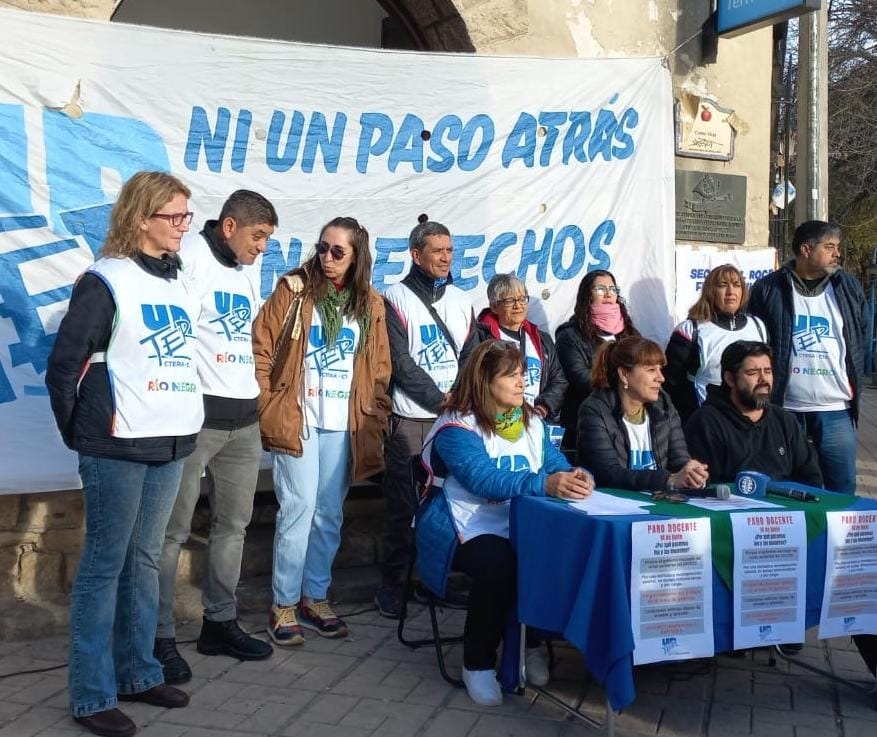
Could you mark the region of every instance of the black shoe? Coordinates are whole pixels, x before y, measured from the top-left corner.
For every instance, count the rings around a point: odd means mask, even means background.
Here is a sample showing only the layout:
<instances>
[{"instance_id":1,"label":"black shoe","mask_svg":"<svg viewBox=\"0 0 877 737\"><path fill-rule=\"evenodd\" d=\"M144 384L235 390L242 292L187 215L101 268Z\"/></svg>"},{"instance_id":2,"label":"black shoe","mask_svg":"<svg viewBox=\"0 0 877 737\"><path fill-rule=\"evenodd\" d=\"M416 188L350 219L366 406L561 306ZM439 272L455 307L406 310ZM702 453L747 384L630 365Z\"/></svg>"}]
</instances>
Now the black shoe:
<instances>
[{"instance_id":1,"label":"black shoe","mask_svg":"<svg viewBox=\"0 0 877 737\"><path fill-rule=\"evenodd\" d=\"M117 708L113 708L82 717L73 717L73 720L94 734L104 737L130 737L135 734L137 728L133 721Z\"/></svg>"},{"instance_id":2,"label":"black shoe","mask_svg":"<svg viewBox=\"0 0 877 737\"><path fill-rule=\"evenodd\" d=\"M376 592L374 600L375 605L380 615L389 619L399 619L402 609L403 587L398 584L382 584Z\"/></svg>"},{"instance_id":3,"label":"black shoe","mask_svg":"<svg viewBox=\"0 0 877 737\"><path fill-rule=\"evenodd\" d=\"M159 707L168 708L181 708L189 705L189 696L184 691L165 684L160 684L145 691L134 694L118 694L119 701L140 702Z\"/></svg>"},{"instance_id":4,"label":"black shoe","mask_svg":"<svg viewBox=\"0 0 877 737\"><path fill-rule=\"evenodd\" d=\"M236 619L220 622L216 622L204 619L201 632L196 644L197 652L206 655L227 655L243 661L260 660L270 657L274 651L271 645L244 632L240 627Z\"/></svg>"},{"instance_id":5,"label":"black shoe","mask_svg":"<svg viewBox=\"0 0 877 737\"><path fill-rule=\"evenodd\" d=\"M183 657L178 652L174 638L155 638L153 655L161 664L166 684L179 684L187 682L192 679L192 672L190 667Z\"/></svg>"},{"instance_id":6,"label":"black shoe","mask_svg":"<svg viewBox=\"0 0 877 737\"><path fill-rule=\"evenodd\" d=\"M779 651L786 656L794 656L800 653L803 648L803 643L786 643L778 646Z\"/></svg>"}]
</instances>

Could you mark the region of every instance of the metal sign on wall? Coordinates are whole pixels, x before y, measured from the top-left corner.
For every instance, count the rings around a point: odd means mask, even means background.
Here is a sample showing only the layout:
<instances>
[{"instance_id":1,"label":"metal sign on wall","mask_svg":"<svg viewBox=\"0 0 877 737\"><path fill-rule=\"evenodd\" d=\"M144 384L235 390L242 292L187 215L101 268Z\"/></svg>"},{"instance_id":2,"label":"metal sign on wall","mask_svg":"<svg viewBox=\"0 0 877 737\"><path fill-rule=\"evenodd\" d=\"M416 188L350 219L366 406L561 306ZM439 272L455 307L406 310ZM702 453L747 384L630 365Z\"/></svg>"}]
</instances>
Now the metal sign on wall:
<instances>
[{"instance_id":1,"label":"metal sign on wall","mask_svg":"<svg viewBox=\"0 0 877 737\"><path fill-rule=\"evenodd\" d=\"M733 244L743 244L745 237L746 176L717 174L711 172L683 171L676 170L676 241L711 242Z\"/></svg>"},{"instance_id":2,"label":"metal sign on wall","mask_svg":"<svg viewBox=\"0 0 877 737\"><path fill-rule=\"evenodd\" d=\"M719 35L730 37L767 26L820 9L822 4L820 0L719 0L717 11L717 30Z\"/></svg>"}]
</instances>

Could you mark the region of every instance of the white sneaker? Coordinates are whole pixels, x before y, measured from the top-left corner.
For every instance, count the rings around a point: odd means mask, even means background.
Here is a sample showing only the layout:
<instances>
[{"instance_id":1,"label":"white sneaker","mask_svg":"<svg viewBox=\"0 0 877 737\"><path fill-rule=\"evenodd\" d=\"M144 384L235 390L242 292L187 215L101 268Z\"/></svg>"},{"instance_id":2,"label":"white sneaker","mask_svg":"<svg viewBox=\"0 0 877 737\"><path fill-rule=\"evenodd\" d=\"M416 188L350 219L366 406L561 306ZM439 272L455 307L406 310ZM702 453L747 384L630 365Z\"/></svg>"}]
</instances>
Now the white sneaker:
<instances>
[{"instance_id":1,"label":"white sneaker","mask_svg":"<svg viewBox=\"0 0 877 737\"><path fill-rule=\"evenodd\" d=\"M528 682L535 686L543 687L549 683L549 669L547 660L541 647L525 648L525 664L526 678Z\"/></svg>"},{"instance_id":2,"label":"white sneaker","mask_svg":"<svg viewBox=\"0 0 877 737\"><path fill-rule=\"evenodd\" d=\"M463 668L462 677L469 696L474 703L485 706L498 706L503 704L503 696L497 678L495 670L470 670Z\"/></svg>"}]
</instances>

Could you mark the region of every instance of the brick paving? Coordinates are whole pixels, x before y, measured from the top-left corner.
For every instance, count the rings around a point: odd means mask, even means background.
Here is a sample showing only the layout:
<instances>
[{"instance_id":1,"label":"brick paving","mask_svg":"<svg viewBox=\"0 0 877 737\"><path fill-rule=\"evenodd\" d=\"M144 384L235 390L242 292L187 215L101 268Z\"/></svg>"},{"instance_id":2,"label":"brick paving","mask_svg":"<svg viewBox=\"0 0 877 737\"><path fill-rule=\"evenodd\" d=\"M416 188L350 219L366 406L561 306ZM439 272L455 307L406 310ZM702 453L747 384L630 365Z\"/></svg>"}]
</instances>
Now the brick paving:
<instances>
[{"instance_id":1,"label":"brick paving","mask_svg":"<svg viewBox=\"0 0 877 737\"><path fill-rule=\"evenodd\" d=\"M503 707L483 708L471 704L463 690L451 688L440 678L431 649L412 651L397 643L394 623L379 617L371 608L340 604L339 613L349 612L350 637L340 641L326 640L309 631L303 648L276 649L271 660L254 663L198 655L192 643L199 629L191 623L178 630L182 651L196 675L184 688L192 695L189 708L172 710L125 703L124 709L139 726L142 737L369 737L573 737L597 731L568 717L563 711L527 691L524 696L506 695ZM836 684L784 661L770 665L768 650L747 651L742 657L720 656L713 659L639 667L636 672L637 701L616 719L618 737L653 735L661 737L874 737L877 733L877 696ZM66 685L66 638L57 637L27 642L0 642L0 737L69 737L85 733L68 717ZM604 693L588 674L580 655L569 647L557 646L551 689L597 718L604 714ZM801 656L804 660L857 683L874 685L849 639L817 640L813 628ZM859 493L877 499L877 389L865 389L859 439ZM410 635L427 634L427 613L414 604ZM450 611L442 613L443 632L461 629L462 613ZM256 634L264 629L265 616L245 615L241 624ZM456 673L460 664L460 646L448 648L449 668ZM43 673L4 676L15 672L63 666Z\"/></svg>"}]
</instances>

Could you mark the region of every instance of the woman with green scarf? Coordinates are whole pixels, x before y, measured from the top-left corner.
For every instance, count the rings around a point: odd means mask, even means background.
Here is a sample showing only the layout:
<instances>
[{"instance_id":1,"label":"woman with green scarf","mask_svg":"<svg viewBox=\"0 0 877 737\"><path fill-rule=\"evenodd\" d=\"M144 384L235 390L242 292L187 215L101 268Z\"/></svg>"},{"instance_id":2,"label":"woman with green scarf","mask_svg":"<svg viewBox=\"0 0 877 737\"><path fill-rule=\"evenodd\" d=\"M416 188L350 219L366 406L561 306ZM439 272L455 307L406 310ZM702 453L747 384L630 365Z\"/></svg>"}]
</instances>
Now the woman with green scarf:
<instances>
[{"instance_id":1,"label":"woman with green scarf","mask_svg":"<svg viewBox=\"0 0 877 737\"><path fill-rule=\"evenodd\" d=\"M274 544L273 600L267 634L280 646L303 644L305 626L325 637L346 637L347 625L334 613L327 599L332 565L340 543L344 501L349 484L383 470L383 435L391 405L387 393L390 374L390 354L382 299L371 285L371 259L368 233L354 218L338 217L323 226L313 256L299 268L282 277L253 324L253 350L260 390L259 407L263 447L272 452L274 489L279 503Z\"/></svg>"},{"instance_id":2,"label":"woman with green scarf","mask_svg":"<svg viewBox=\"0 0 877 737\"><path fill-rule=\"evenodd\" d=\"M422 581L436 596L443 596L450 570L463 571L472 578L463 644L463 680L471 700L480 705L501 705L502 696L495 670L496 655L507 616L516 598L516 558L509 540L509 504L515 496L551 496L578 501L590 495L594 487L592 476L582 468L573 469L549 439L545 424L524 398L525 359L516 344L488 339L473 351L425 442L422 459L430 475L430 494L420 512L416 529L417 565ZM547 665L538 642L528 637L526 657L527 677L536 685L544 685L548 679Z\"/></svg>"}]
</instances>

